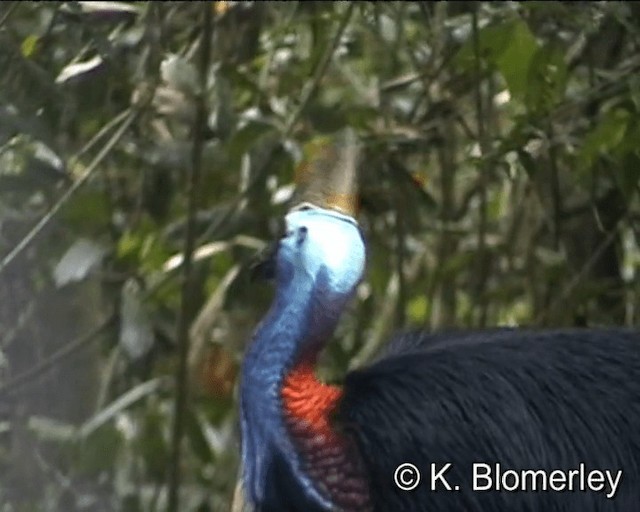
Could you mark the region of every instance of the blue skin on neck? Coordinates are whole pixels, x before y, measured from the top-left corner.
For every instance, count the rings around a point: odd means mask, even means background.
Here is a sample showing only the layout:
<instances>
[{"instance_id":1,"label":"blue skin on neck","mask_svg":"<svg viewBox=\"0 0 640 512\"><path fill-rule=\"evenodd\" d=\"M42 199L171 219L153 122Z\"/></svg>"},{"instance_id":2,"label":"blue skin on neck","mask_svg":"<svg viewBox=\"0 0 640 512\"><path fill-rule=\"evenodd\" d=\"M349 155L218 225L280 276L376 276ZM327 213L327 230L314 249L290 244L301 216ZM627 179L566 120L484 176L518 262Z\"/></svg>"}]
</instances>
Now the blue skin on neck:
<instances>
[{"instance_id":1,"label":"blue skin on neck","mask_svg":"<svg viewBox=\"0 0 640 512\"><path fill-rule=\"evenodd\" d=\"M318 493L312 482L303 472L299 455L295 451L284 421L280 396L283 378L302 356L313 357L331 335L345 304L350 298L364 271L365 253L362 237L354 219L336 212L319 208L289 213L286 218L287 233L280 242L276 258L276 292L272 307L257 329L244 361L240 391L241 397L241 411L243 480L246 493L254 504L264 504L268 492L270 467L276 461L285 462L288 472L301 485L304 496L321 508L330 508L330 502Z\"/></svg>"}]
</instances>

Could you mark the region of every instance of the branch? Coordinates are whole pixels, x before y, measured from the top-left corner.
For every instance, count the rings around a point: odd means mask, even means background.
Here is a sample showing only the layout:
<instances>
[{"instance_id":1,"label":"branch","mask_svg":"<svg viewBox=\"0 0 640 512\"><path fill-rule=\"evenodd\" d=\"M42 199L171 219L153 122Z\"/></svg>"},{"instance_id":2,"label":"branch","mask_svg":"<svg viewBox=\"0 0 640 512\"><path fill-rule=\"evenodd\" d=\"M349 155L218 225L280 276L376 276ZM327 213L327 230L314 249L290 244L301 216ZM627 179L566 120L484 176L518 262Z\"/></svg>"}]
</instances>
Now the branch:
<instances>
[{"instance_id":1,"label":"branch","mask_svg":"<svg viewBox=\"0 0 640 512\"><path fill-rule=\"evenodd\" d=\"M18 5L18 2L15 2L8 7L0 20L0 28L2 28Z\"/></svg>"},{"instance_id":2,"label":"branch","mask_svg":"<svg viewBox=\"0 0 640 512\"><path fill-rule=\"evenodd\" d=\"M561 305L566 303L574 289L578 286L587 274L602 255L603 253L612 242L618 232L619 221L609 232L580 270L564 288L561 293L546 309L542 311L534 321L534 325L540 325L552 311L556 311Z\"/></svg>"},{"instance_id":3,"label":"branch","mask_svg":"<svg viewBox=\"0 0 640 512\"><path fill-rule=\"evenodd\" d=\"M486 176L488 168L487 163L487 154L489 150L489 144L487 131L485 125L486 112L484 106L481 84L482 76L482 70L480 50L478 12L480 6L476 5L472 12L472 22L474 49L475 73L475 100L477 124L478 142L480 147L481 155L479 170L480 197L478 233L477 272L477 282L476 295L480 300L479 311L480 309L479 327L485 327L488 313L488 304L485 298L487 279L487 251L486 246L487 224L487 181ZM492 97L488 98L487 105L491 103Z\"/></svg>"},{"instance_id":4,"label":"branch","mask_svg":"<svg viewBox=\"0 0 640 512\"><path fill-rule=\"evenodd\" d=\"M116 132L100 151L89 165L82 176L72 184L52 207L35 225L25 236L0 262L0 274L2 274L6 269L36 237L75 193L91 178L93 174L102 162L119 141L138 116L138 110L132 110L126 117ZM101 130L98 135L101 136L104 132Z\"/></svg>"},{"instance_id":5,"label":"branch","mask_svg":"<svg viewBox=\"0 0 640 512\"><path fill-rule=\"evenodd\" d=\"M291 115L287 121L284 131L284 138L289 137L294 126L300 116L315 93L318 87L320 82L324 76L346 28L351 18L355 3L350 1L341 21L337 31L318 64L310 81L307 82L303 88L298 106Z\"/></svg>"},{"instance_id":6,"label":"branch","mask_svg":"<svg viewBox=\"0 0 640 512\"><path fill-rule=\"evenodd\" d=\"M0 397L10 394L23 385L28 383L33 378L47 371L85 345L92 341L105 331L115 321L115 315L113 314L104 320L88 333L76 338L62 347L45 359L41 361L28 370L18 375L0 387Z\"/></svg>"},{"instance_id":7,"label":"branch","mask_svg":"<svg viewBox=\"0 0 640 512\"><path fill-rule=\"evenodd\" d=\"M188 389L187 382L187 368L189 348L189 318L192 311L192 266L193 254L196 241L196 225L197 193L199 189L204 141L204 134L208 115L205 101L207 86L207 77L211 55L211 43L213 32L212 5L204 2L203 7L202 33L200 51L199 74L200 83L196 100L196 117L194 127L194 141L192 151L192 163L187 182L187 221L184 245L183 278L181 294L181 306L178 320L177 337L179 353L179 360L175 375L176 387L171 445L171 454L169 466L168 512L179 512L179 500L181 448L185 422Z\"/></svg>"}]
</instances>

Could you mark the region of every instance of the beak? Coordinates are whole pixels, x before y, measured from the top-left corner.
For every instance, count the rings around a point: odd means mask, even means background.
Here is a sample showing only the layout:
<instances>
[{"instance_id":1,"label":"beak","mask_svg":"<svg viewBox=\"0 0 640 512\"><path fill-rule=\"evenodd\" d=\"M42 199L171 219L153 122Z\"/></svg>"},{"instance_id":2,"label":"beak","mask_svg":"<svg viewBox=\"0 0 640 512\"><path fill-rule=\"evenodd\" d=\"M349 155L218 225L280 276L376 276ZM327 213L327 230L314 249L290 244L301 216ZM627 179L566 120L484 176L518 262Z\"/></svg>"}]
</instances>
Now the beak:
<instances>
[{"instance_id":1,"label":"beak","mask_svg":"<svg viewBox=\"0 0 640 512\"><path fill-rule=\"evenodd\" d=\"M279 241L275 241L271 243L256 256L255 260L250 267L250 281L263 280L272 280L275 278L276 264L276 257L279 245Z\"/></svg>"}]
</instances>

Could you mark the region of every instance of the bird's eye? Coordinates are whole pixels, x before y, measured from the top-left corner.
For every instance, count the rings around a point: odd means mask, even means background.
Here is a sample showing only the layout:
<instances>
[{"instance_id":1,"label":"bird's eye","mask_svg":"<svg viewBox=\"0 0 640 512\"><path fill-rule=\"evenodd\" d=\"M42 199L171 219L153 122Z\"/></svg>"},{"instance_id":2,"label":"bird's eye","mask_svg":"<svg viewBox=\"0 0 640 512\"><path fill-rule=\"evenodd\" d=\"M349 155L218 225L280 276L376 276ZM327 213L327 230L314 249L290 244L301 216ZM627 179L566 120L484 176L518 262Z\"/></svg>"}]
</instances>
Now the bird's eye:
<instances>
[{"instance_id":1,"label":"bird's eye","mask_svg":"<svg viewBox=\"0 0 640 512\"><path fill-rule=\"evenodd\" d=\"M297 245L301 245L307 237L308 232L308 228L306 226L302 226L298 228L297 233L297 237L296 241Z\"/></svg>"}]
</instances>

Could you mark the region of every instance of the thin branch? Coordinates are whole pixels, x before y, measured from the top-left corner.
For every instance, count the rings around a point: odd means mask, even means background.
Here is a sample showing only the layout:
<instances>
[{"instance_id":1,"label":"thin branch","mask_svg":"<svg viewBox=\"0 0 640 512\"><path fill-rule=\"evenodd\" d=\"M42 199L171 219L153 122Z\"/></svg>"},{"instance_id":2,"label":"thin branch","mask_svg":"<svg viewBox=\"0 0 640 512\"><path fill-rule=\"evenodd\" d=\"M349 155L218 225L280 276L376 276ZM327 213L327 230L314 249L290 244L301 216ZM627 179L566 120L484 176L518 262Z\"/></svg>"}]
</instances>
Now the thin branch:
<instances>
[{"instance_id":1,"label":"thin branch","mask_svg":"<svg viewBox=\"0 0 640 512\"><path fill-rule=\"evenodd\" d=\"M318 64L312 77L304 86L298 106L290 116L285 126L284 133L284 139L289 136L300 116L315 93L319 85L327 70L333 56L339 44L343 34L351 18L355 2L350 2L343 16L337 31L331 43L326 50Z\"/></svg>"},{"instance_id":2,"label":"thin branch","mask_svg":"<svg viewBox=\"0 0 640 512\"><path fill-rule=\"evenodd\" d=\"M9 6L0 20L0 28L2 28L9 18L13 12L18 6L20 2L14 2Z\"/></svg>"},{"instance_id":3,"label":"thin branch","mask_svg":"<svg viewBox=\"0 0 640 512\"><path fill-rule=\"evenodd\" d=\"M406 208L406 203L402 201L399 190L395 193L396 233L396 252L395 256L396 270L398 277L398 301L396 305L395 320L395 324L397 328L404 328L406 320L407 279L405 270L406 252L406 228L405 224Z\"/></svg>"},{"instance_id":4,"label":"thin branch","mask_svg":"<svg viewBox=\"0 0 640 512\"><path fill-rule=\"evenodd\" d=\"M194 320L190 329L190 337L191 347L188 368L192 369L197 369L199 363L203 361L203 356L210 331L218 317L223 305L227 292L229 288L241 271L241 266L237 263L227 272L214 292L209 298L205 305L201 309L196 319Z\"/></svg>"},{"instance_id":5,"label":"thin branch","mask_svg":"<svg viewBox=\"0 0 640 512\"><path fill-rule=\"evenodd\" d=\"M366 342L352 358L349 364L349 369L351 370L359 368L372 359L388 339L389 334L393 329L394 325L394 315L397 310L399 297L398 291L399 285L398 273L394 271L388 280L380 314L376 315L376 318L372 326ZM424 254L420 253L416 253L409 258L404 268L405 279L409 282L414 282L424 263Z\"/></svg>"},{"instance_id":6,"label":"thin branch","mask_svg":"<svg viewBox=\"0 0 640 512\"><path fill-rule=\"evenodd\" d=\"M14 341L24 326L28 324L32 319L35 311L34 301L30 301L27 305L18 315L18 317L13 326L7 330L5 335L0 340L0 348L6 350Z\"/></svg>"},{"instance_id":7,"label":"thin branch","mask_svg":"<svg viewBox=\"0 0 640 512\"><path fill-rule=\"evenodd\" d=\"M72 156L70 160L72 161L79 158L90 150L109 132L116 126L121 123L124 122L127 116L131 115L131 108L127 108L107 123L83 146L78 150L76 154Z\"/></svg>"},{"instance_id":8,"label":"thin branch","mask_svg":"<svg viewBox=\"0 0 640 512\"><path fill-rule=\"evenodd\" d=\"M86 438L98 429L113 419L117 414L130 407L141 399L162 389L167 386L168 383L166 375L161 377L157 377L142 383L128 390L105 407L100 410L82 424L78 431L79 435L83 438Z\"/></svg>"},{"instance_id":9,"label":"thin branch","mask_svg":"<svg viewBox=\"0 0 640 512\"><path fill-rule=\"evenodd\" d=\"M618 232L617 228L620 222L611 229L607 235L585 263L580 270L564 288L561 294L542 311L535 320L534 325L540 325L552 311L556 311L561 305L566 303L574 289L576 288L609 246Z\"/></svg>"},{"instance_id":10,"label":"thin branch","mask_svg":"<svg viewBox=\"0 0 640 512\"><path fill-rule=\"evenodd\" d=\"M34 377L51 369L61 361L65 359L87 344L94 340L111 326L115 319L115 315L113 313L104 320L93 329L87 333L74 339L28 370L18 375L0 387L0 397L10 394L23 385L30 383Z\"/></svg>"},{"instance_id":11,"label":"thin branch","mask_svg":"<svg viewBox=\"0 0 640 512\"><path fill-rule=\"evenodd\" d=\"M478 233L477 274L477 285L476 294L479 299L480 316L479 321L479 326L484 327L487 321L488 305L484 297L486 289L487 273L487 256L486 245L487 223L487 192L486 188L487 156L489 149L485 120L486 113L484 106L481 84L482 76L478 20L478 6L476 5L472 11L472 21L476 83L475 92L477 127L478 139L481 155L479 170L480 197Z\"/></svg>"},{"instance_id":12,"label":"thin branch","mask_svg":"<svg viewBox=\"0 0 640 512\"><path fill-rule=\"evenodd\" d=\"M0 262L0 274L2 274L13 261L36 237L47 225L67 202L92 176L101 163L120 140L137 117L138 111L134 110L126 117L117 131L104 146L89 165L82 176L74 182L72 184L52 207L36 224L25 236Z\"/></svg>"},{"instance_id":13,"label":"thin branch","mask_svg":"<svg viewBox=\"0 0 640 512\"><path fill-rule=\"evenodd\" d=\"M187 221L184 245L183 280L181 294L181 306L178 321L177 338L179 350L179 361L175 376L176 384L171 445L171 456L169 462L169 483L168 512L179 512L179 497L182 436L184 432L188 390L187 373L189 346L189 321L192 310L192 261L196 238L196 222L197 196L202 168L202 160L204 144L204 134L208 115L206 103L207 78L211 55L211 42L213 34L213 23L212 8L209 3L202 4L203 14L199 69L200 85L196 99L196 117L194 127L194 140L192 152L192 163L188 178L187 189Z\"/></svg>"}]
</instances>

